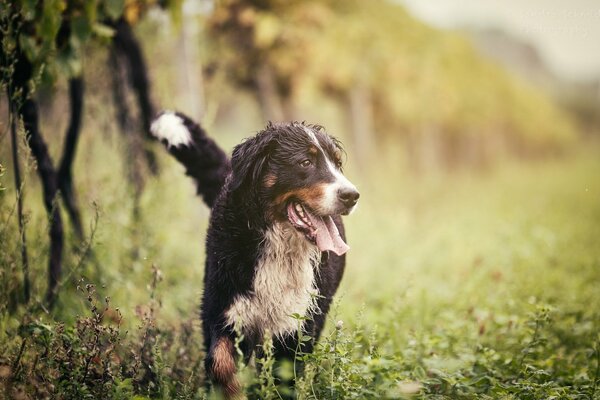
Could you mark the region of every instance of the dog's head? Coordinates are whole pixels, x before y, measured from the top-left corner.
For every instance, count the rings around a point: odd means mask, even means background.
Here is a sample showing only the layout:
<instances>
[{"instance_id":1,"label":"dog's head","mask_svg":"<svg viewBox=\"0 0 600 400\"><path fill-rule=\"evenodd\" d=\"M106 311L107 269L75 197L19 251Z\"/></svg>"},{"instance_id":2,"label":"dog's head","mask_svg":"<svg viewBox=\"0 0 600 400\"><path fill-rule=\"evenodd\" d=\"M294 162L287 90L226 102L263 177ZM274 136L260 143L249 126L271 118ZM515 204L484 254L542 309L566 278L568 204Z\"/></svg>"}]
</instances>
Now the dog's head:
<instances>
[{"instance_id":1,"label":"dog's head","mask_svg":"<svg viewBox=\"0 0 600 400\"><path fill-rule=\"evenodd\" d=\"M342 160L344 153L340 142L327 134L321 126L294 122L287 124L270 124L255 136L246 140L235 148L232 157L232 174L231 189L238 194L240 201L255 202L261 210L256 210L266 223L287 221L310 241L316 244L322 251L329 250L342 255L348 248L341 238L331 216L346 215L353 211L359 198L359 193L356 188L342 173Z\"/></svg>"}]
</instances>

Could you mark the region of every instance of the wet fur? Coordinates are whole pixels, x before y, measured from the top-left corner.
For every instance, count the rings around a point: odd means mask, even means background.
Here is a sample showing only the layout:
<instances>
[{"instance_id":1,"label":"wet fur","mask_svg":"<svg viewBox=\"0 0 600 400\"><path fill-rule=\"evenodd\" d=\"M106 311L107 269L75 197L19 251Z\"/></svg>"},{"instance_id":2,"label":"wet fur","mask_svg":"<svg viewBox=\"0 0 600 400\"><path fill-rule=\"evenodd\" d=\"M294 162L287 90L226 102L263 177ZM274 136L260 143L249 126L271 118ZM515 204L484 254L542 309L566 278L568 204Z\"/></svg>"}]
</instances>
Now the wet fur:
<instances>
[{"instance_id":1,"label":"wet fur","mask_svg":"<svg viewBox=\"0 0 600 400\"><path fill-rule=\"evenodd\" d=\"M288 159L302 152L307 140L306 130L319 137L320 144L333 157L339 157L340 147L339 142L325 134L321 127L296 123L275 125L270 123L266 129L235 147L230 164L213 142L207 138L201 128L182 114L176 114L191 131L191 143L168 147L170 152L187 167L187 171L198 183L198 190L212 210L206 241L206 257L204 287L201 309L205 346L208 352L205 362L207 373L228 397L235 397L239 389L231 363L237 357L232 347L238 331L244 335L240 346L246 360L250 358L268 331L274 337L275 357L294 359L295 348L310 353L322 331L327 313L344 271L345 257L326 252L322 253L290 225L285 216L285 203L290 196L302 197L308 204L323 194L319 182L297 181L302 178L302 172L288 170ZM297 344L298 326L314 340ZM165 131L152 132L168 145L169 139L181 144L180 138L169 138ZM339 215L333 219L345 241L344 229ZM289 316L294 313L309 316L308 321L297 321ZM217 196L213 191L219 182L221 187ZM202 181L209 182L208 188L204 188ZM201 163L205 169L195 167Z\"/></svg>"}]
</instances>

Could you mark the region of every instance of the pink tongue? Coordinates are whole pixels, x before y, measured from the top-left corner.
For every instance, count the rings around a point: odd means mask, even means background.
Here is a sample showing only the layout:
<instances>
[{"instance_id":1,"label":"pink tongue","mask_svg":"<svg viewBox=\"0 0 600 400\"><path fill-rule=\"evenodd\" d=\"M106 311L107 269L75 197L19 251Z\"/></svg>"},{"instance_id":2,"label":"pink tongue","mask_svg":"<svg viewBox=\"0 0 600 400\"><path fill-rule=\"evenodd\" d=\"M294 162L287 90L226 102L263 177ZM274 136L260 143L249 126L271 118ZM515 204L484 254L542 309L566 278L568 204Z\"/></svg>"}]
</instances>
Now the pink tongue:
<instances>
[{"instance_id":1,"label":"pink tongue","mask_svg":"<svg viewBox=\"0 0 600 400\"><path fill-rule=\"evenodd\" d=\"M333 220L330 216L322 217L317 217L308 213L312 223L316 230L316 239L317 247L322 251L332 251L339 256L345 253L349 250L349 246L343 241Z\"/></svg>"}]
</instances>

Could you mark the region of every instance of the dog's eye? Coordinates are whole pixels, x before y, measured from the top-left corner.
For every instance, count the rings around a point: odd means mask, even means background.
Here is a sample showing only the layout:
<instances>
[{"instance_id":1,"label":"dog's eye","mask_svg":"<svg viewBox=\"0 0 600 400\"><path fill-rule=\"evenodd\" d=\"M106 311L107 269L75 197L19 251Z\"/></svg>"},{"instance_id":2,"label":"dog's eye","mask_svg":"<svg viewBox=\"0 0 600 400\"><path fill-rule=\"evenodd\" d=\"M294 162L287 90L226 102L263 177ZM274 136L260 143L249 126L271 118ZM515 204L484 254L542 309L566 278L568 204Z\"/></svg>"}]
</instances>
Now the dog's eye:
<instances>
[{"instance_id":1,"label":"dog's eye","mask_svg":"<svg viewBox=\"0 0 600 400\"><path fill-rule=\"evenodd\" d=\"M300 166L305 167L305 168L310 166L311 164L312 166L312 162L308 159L306 159L300 162Z\"/></svg>"}]
</instances>

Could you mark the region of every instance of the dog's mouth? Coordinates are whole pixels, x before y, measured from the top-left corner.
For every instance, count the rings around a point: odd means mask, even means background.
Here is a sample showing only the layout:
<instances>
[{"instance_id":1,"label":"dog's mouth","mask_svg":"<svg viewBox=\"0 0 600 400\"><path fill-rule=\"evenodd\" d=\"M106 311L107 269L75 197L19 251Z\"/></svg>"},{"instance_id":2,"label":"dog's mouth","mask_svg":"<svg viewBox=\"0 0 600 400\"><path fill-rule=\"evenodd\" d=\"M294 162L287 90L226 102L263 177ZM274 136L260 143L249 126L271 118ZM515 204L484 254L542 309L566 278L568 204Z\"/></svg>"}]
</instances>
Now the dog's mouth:
<instances>
[{"instance_id":1,"label":"dog's mouth","mask_svg":"<svg viewBox=\"0 0 600 400\"><path fill-rule=\"evenodd\" d=\"M349 246L344 241L341 237L337 228L331 216L320 216L316 215L305 206L299 202L291 201L287 207L287 213L288 219L295 229L304 234L307 240L317 245L320 251L332 251L339 256L345 253L349 250Z\"/></svg>"}]
</instances>

